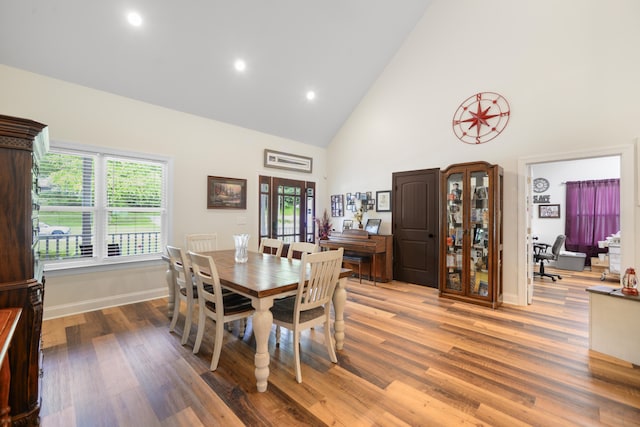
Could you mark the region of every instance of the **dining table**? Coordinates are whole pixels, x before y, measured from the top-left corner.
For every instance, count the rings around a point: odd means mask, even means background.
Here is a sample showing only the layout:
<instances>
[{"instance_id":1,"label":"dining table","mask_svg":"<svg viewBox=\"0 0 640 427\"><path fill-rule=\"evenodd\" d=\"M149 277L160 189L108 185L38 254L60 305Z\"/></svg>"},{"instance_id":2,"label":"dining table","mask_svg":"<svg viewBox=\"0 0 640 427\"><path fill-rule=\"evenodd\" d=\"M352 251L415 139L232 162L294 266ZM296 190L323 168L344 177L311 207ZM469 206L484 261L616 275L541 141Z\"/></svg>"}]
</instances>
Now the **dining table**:
<instances>
[{"instance_id":1,"label":"dining table","mask_svg":"<svg viewBox=\"0 0 640 427\"><path fill-rule=\"evenodd\" d=\"M232 290L251 299L255 311L252 317L252 322L256 343L256 351L254 359L257 390L262 393L267 390L269 373L270 355L268 348L268 343L273 323L273 317L270 309L273 305L275 300L296 294L300 277L301 260L248 251L248 260L244 262L235 262L235 249L206 252L200 252L204 255L211 256L216 266L222 287ZM350 269L342 268L332 301L334 309L334 335L336 350L343 349L345 336L344 311L346 300L346 279L352 273ZM172 307L173 286L169 285L169 302Z\"/></svg>"}]
</instances>

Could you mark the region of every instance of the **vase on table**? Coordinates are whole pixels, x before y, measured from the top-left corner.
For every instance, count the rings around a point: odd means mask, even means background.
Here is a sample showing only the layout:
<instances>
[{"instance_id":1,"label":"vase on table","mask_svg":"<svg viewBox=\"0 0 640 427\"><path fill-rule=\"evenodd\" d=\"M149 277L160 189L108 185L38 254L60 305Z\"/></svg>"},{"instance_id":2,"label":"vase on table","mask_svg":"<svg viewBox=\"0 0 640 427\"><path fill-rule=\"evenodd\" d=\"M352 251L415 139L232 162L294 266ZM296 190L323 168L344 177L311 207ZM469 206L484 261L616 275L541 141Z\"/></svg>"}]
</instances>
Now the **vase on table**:
<instances>
[{"instance_id":1,"label":"vase on table","mask_svg":"<svg viewBox=\"0 0 640 427\"><path fill-rule=\"evenodd\" d=\"M235 262L240 263L246 263L248 260L248 243L250 236L249 234L236 234L233 235L235 247Z\"/></svg>"}]
</instances>

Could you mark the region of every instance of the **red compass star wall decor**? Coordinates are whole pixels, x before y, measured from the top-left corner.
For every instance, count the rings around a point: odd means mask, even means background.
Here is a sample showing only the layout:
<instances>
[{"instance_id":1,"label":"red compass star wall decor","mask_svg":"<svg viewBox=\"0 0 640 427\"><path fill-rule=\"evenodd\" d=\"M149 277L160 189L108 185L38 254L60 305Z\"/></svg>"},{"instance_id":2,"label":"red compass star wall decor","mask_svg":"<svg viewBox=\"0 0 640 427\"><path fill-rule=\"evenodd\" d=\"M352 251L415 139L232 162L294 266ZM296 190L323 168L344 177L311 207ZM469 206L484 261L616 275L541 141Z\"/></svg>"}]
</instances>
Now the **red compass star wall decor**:
<instances>
[{"instance_id":1,"label":"red compass star wall decor","mask_svg":"<svg viewBox=\"0 0 640 427\"><path fill-rule=\"evenodd\" d=\"M453 120L453 130L457 137L462 141L469 144L480 144L491 140L498 136L504 129L509 121L510 113L510 108L506 99L502 96L493 92L480 92L468 98L459 106L454 115Z\"/></svg>"}]
</instances>

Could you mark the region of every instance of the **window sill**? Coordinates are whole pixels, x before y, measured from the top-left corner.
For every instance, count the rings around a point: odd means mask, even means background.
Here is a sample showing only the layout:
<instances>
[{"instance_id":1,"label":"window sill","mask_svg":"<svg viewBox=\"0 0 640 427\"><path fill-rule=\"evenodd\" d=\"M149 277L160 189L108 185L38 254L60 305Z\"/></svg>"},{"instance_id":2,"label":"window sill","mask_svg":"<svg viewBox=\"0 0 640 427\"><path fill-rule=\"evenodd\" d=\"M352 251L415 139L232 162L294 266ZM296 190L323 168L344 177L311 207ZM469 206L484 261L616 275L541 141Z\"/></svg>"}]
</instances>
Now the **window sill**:
<instances>
[{"instance_id":1,"label":"window sill","mask_svg":"<svg viewBox=\"0 0 640 427\"><path fill-rule=\"evenodd\" d=\"M61 263L51 262L44 265L44 273L46 277L53 277L112 271L122 270L134 268L140 268L152 266L167 266L166 261L162 260L162 255L159 254L152 257L142 259L140 258L134 259L118 260L98 262L92 260L88 261L84 260L80 261L62 262Z\"/></svg>"}]
</instances>

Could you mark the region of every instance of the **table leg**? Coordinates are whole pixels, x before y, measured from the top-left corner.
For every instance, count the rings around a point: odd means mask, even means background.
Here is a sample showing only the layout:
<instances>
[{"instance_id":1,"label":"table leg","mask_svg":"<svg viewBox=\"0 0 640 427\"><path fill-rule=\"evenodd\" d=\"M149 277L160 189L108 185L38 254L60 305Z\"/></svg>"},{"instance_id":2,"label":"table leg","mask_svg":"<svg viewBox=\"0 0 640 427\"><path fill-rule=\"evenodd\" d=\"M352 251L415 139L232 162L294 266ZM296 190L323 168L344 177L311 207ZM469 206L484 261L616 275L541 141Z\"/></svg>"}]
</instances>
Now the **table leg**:
<instances>
[{"instance_id":1,"label":"table leg","mask_svg":"<svg viewBox=\"0 0 640 427\"><path fill-rule=\"evenodd\" d=\"M336 349L340 351L343 347L345 335L344 331L345 327L344 322L344 309L346 302L346 288L347 278L345 277L339 279L338 284L334 292L333 298L333 302L335 314L335 320L334 327L335 333Z\"/></svg>"},{"instance_id":2,"label":"table leg","mask_svg":"<svg viewBox=\"0 0 640 427\"><path fill-rule=\"evenodd\" d=\"M269 308L274 304L272 299L257 299L252 299L252 305L256 310L253 316L253 329L256 341L256 351L254 360L255 366L255 374L257 382L257 388L258 392L262 392L266 391L268 382L269 372L270 355L268 349L268 341L273 321L273 317Z\"/></svg>"}]
</instances>

